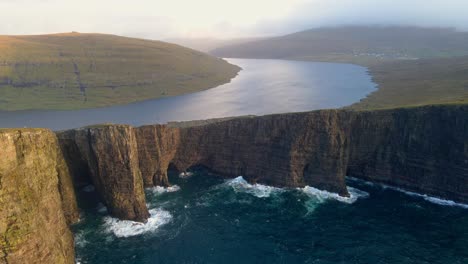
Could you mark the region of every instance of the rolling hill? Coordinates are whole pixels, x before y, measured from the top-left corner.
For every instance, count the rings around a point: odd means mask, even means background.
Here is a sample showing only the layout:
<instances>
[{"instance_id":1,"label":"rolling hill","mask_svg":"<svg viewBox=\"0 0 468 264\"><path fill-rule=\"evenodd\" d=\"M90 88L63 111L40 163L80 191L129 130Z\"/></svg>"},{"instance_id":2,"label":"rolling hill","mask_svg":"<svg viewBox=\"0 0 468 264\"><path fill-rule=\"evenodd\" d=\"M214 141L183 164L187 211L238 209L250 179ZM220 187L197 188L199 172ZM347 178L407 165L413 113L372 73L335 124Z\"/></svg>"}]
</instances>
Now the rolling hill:
<instances>
[{"instance_id":1,"label":"rolling hill","mask_svg":"<svg viewBox=\"0 0 468 264\"><path fill-rule=\"evenodd\" d=\"M379 86L378 90L359 102L349 107L356 109L371 109L416 106L430 104L468 104L468 33L445 28L393 27L355 27L322 28L304 31L288 35L240 44L225 46L214 50L212 54L225 57L246 58L284 59L297 60L353 63L367 67L374 80Z\"/></svg>"},{"instance_id":2,"label":"rolling hill","mask_svg":"<svg viewBox=\"0 0 468 264\"><path fill-rule=\"evenodd\" d=\"M262 39L263 38L240 38L228 39L206 38L170 38L170 39L163 40L167 42L176 44L196 50L203 52L209 53L214 50L218 48L230 45L234 45L246 43Z\"/></svg>"},{"instance_id":3,"label":"rolling hill","mask_svg":"<svg viewBox=\"0 0 468 264\"><path fill-rule=\"evenodd\" d=\"M194 92L214 87L227 82L237 74L240 68L215 57L173 44L163 42L123 37L113 35L97 34L66 33L62 34L27 36L0 36L0 110L51 109L72 109L102 107Z\"/></svg>"},{"instance_id":4,"label":"rolling hill","mask_svg":"<svg viewBox=\"0 0 468 264\"><path fill-rule=\"evenodd\" d=\"M222 57L294 59L302 60L355 62L360 63L407 59L447 57L468 55L468 33L448 28L393 27L349 26L345 27L319 28L295 33L283 36L259 40L251 42L225 46L215 49L210 53Z\"/></svg>"}]
</instances>

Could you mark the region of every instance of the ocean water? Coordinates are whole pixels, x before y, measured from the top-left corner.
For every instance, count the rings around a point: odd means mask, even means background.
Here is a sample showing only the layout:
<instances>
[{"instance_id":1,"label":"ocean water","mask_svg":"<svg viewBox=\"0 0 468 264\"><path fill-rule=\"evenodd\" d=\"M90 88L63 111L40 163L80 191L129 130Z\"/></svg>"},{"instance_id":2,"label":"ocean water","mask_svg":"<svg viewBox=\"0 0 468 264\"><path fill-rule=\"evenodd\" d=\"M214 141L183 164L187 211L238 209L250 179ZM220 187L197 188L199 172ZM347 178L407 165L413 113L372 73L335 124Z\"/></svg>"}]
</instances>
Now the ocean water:
<instances>
[{"instance_id":1,"label":"ocean water","mask_svg":"<svg viewBox=\"0 0 468 264\"><path fill-rule=\"evenodd\" d=\"M358 101L377 89L365 67L348 64L277 60L235 59L228 59L232 63L238 65L244 69L231 82L212 89L190 94L140 102L119 106L69 111L22 111L10 112L0 111L0 127L44 127L56 130L67 129L102 123L109 123L126 124L138 126L146 124L165 123L169 121L182 121L246 115L261 115L279 113L308 111L329 108L337 108L349 105Z\"/></svg>"},{"instance_id":2,"label":"ocean water","mask_svg":"<svg viewBox=\"0 0 468 264\"><path fill-rule=\"evenodd\" d=\"M95 193L88 187L86 191L79 191L80 206L84 208L81 222L73 227L76 240L77 262L102 264L109 263L313 263L329 264L336 263L422 263L468 264L468 208L435 200L409 194L387 187L350 179L348 183L351 197L347 199L309 187L293 189L285 189L248 183L241 177L233 179L223 179L200 168L191 175L178 175L170 172L170 180L173 186L169 188L156 187L146 190L147 200L151 215L147 224L140 224L127 221L119 221L108 216L105 207L96 201Z\"/></svg>"}]
</instances>

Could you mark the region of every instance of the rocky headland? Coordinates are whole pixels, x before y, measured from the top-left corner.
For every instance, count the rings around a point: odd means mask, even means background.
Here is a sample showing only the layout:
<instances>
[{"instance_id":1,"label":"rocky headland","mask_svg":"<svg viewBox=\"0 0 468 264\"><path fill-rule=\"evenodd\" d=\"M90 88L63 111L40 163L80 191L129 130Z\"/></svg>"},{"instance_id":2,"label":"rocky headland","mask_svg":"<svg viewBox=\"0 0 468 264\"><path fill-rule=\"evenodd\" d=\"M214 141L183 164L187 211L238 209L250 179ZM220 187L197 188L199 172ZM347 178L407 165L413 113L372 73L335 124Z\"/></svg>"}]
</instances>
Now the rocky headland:
<instances>
[{"instance_id":1,"label":"rocky headland","mask_svg":"<svg viewBox=\"0 0 468 264\"><path fill-rule=\"evenodd\" d=\"M183 172L194 166L203 166L224 177L244 176L247 181L282 187L302 187L307 185L348 197L345 177L350 176L468 204L468 105L452 105L447 106L431 106L373 111L327 110L256 117L252 116L196 122L144 126L135 128L127 125L101 125L54 133L45 129L18 129L0 130L0 206L2 210L0 214L0 263L73 263L73 239L67 225L76 222L78 214L73 188L91 184L95 186L101 200L107 207L111 215L123 219L144 222L149 217L143 188L160 185L170 186L166 170L173 168ZM39 246L40 250L27 250Z\"/></svg>"}]
</instances>

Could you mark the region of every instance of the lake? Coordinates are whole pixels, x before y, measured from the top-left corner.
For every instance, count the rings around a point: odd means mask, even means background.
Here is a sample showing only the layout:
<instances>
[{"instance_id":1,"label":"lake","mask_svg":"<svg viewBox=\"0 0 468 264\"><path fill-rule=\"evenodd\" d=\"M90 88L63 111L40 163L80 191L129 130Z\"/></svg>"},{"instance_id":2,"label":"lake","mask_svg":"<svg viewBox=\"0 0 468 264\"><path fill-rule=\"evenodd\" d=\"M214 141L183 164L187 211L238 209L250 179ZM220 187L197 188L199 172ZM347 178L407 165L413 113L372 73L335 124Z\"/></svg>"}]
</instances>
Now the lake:
<instances>
[{"instance_id":1,"label":"lake","mask_svg":"<svg viewBox=\"0 0 468 264\"><path fill-rule=\"evenodd\" d=\"M10 112L0 111L0 127L44 127L56 130L75 128L93 124L108 123L130 124L136 126L147 124L164 123L171 121L183 121L243 115L261 115L279 113L308 111L320 109L335 108L346 106L358 101L376 89L376 84L372 80L366 68L349 64L272 60L240 59L228 59L229 62L240 66L243 70L229 83L207 90L195 93L134 103L126 105L92 109L63 111L47 111L43 110Z\"/></svg>"}]
</instances>

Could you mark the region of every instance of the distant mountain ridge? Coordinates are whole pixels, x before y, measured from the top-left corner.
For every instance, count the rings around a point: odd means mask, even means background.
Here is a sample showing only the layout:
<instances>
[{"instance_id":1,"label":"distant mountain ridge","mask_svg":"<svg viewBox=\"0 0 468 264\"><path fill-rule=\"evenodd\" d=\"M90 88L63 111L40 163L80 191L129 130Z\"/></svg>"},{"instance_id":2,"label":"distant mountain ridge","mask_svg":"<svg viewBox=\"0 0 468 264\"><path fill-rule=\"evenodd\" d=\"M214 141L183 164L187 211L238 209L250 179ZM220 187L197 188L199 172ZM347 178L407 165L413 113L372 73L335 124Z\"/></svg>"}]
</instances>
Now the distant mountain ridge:
<instances>
[{"instance_id":1,"label":"distant mountain ridge","mask_svg":"<svg viewBox=\"0 0 468 264\"><path fill-rule=\"evenodd\" d=\"M380 89L350 107L359 110L415 106L434 104L468 104L468 32L461 32L448 28L393 27L367 26L349 26L342 27L313 29L282 36L265 39L241 44L224 46L214 50L212 54L223 57L238 58L277 59L352 63L368 67L370 73Z\"/></svg>"},{"instance_id":2,"label":"distant mountain ridge","mask_svg":"<svg viewBox=\"0 0 468 264\"><path fill-rule=\"evenodd\" d=\"M259 40L264 38L237 38L229 39L207 38L175 38L165 39L165 41L176 44L196 50L209 53L211 51L224 46L241 44Z\"/></svg>"},{"instance_id":3,"label":"distant mountain ridge","mask_svg":"<svg viewBox=\"0 0 468 264\"><path fill-rule=\"evenodd\" d=\"M102 34L84 34L73 32L60 34L25 36L0 36L0 110L51 109L75 109L108 106L189 93L211 88L229 82L241 68L230 64L223 60L191 49L164 42L131 38Z\"/></svg>"},{"instance_id":4,"label":"distant mountain ridge","mask_svg":"<svg viewBox=\"0 0 468 264\"><path fill-rule=\"evenodd\" d=\"M212 54L222 57L253 58L301 59L310 60L337 61L352 61L359 57L363 59L387 60L392 59L405 59L430 58L468 55L468 33L449 28L435 28L375 26L348 26L344 27L336 27L312 29L282 36L264 39L252 42L225 46L213 50Z\"/></svg>"}]
</instances>

